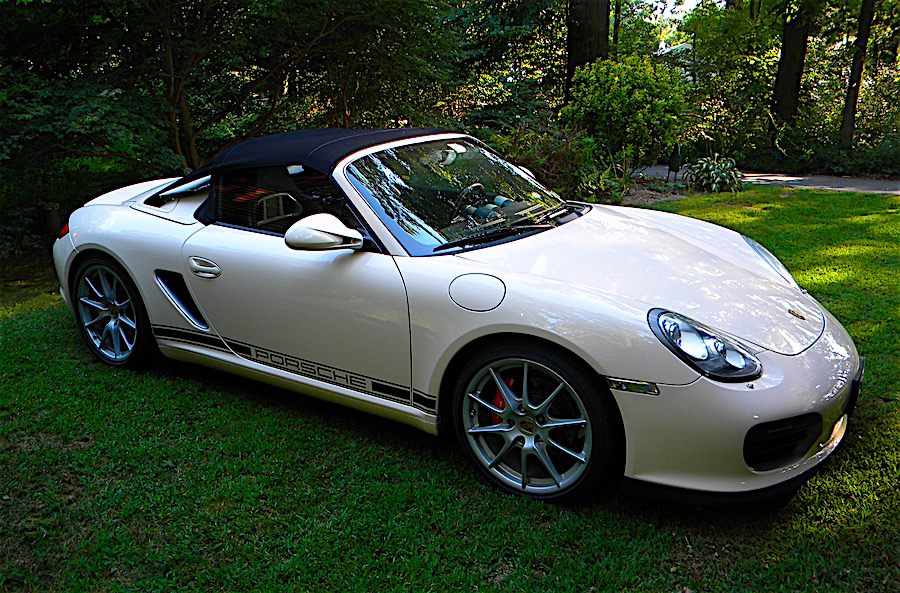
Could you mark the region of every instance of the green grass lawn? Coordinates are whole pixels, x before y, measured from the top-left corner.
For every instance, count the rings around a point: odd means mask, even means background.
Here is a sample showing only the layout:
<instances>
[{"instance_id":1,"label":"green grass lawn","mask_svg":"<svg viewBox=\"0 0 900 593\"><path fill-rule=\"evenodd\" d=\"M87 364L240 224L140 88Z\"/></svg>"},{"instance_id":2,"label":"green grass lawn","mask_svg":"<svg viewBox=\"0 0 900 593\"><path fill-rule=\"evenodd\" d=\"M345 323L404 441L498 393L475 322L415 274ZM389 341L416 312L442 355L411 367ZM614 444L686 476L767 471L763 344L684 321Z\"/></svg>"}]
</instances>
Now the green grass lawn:
<instances>
[{"instance_id":1,"label":"green grass lawn","mask_svg":"<svg viewBox=\"0 0 900 593\"><path fill-rule=\"evenodd\" d=\"M133 373L110 369L92 360L59 296L46 259L29 265L0 264L0 590L212 590L409 591L488 590L533 591L899 591L900 587L900 218L900 197L754 188L738 194L662 203L661 208L725 225L756 238L783 260L801 284L843 321L867 361L866 384L845 443L795 496L739 508L705 509L662 504L615 494L599 495L576 506L560 507L504 495L479 480L453 441L305 397L196 367L162 360L152 371Z\"/></svg>"}]
</instances>

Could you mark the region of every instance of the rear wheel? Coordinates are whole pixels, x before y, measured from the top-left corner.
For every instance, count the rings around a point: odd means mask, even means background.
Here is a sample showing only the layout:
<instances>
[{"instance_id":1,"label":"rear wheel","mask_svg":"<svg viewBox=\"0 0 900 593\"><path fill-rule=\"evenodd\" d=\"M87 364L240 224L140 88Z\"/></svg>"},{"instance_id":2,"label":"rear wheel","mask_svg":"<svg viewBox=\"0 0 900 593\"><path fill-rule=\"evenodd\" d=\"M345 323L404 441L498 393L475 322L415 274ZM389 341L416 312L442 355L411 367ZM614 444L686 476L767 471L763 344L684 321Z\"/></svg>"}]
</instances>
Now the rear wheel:
<instances>
[{"instance_id":1,"label":"rear wheel","mask_svg":"<svg viewBox=\"0 0 900 593\"><path fill-rule=\"evenodd\" d=\"M622 432L619 414L609 391L598 383L599 378L573 356L536 344L519 347L485 349L475 355L462 371L454 396L454 415L457 434L469 456L491 482L510 492L541 499L570 499L580 497L621 471Z\"/></svg>"},{"instance_id":2,"label":"rear wheel","mask_svg":"<svg viewBox=\"0 0 900 593\"><path fill-rule=\"evenodd\" d=\"M155 345L145 308L135 285L125 270L119 265L106 257L96 256L83 261L76 271L73 294L76 319L82 335L94 355L106 364L121 367L133 367L145 362L153 350Z\"/></svg>"}]
</instances>

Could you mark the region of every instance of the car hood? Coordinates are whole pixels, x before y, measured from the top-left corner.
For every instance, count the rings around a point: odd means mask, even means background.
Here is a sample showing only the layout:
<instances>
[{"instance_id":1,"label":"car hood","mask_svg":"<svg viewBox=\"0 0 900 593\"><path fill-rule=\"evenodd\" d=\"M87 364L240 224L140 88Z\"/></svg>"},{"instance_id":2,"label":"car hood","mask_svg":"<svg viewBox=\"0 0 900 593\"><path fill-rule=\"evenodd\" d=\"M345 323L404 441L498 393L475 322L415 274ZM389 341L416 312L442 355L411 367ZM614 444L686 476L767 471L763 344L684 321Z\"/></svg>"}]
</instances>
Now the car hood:
<instances>
[{"instance_id":1,"label":"car hood","mask_svg":"<svg viewBox=\"0 0 900 593\"><path fill-rule=\"evenodd\" d=\"M738 233L704 222L672 214L642 209L592 205L589 211L576 220L539 234L489 247L462 253L458 256L495 267L580 285L612 296L643 302L649 309L658 307L680 313L744 341L775 352L790 355L801 353L820 336L824 328L824 314L816 301L790 285L761 258Z\"/></svg>"}]
</instances>

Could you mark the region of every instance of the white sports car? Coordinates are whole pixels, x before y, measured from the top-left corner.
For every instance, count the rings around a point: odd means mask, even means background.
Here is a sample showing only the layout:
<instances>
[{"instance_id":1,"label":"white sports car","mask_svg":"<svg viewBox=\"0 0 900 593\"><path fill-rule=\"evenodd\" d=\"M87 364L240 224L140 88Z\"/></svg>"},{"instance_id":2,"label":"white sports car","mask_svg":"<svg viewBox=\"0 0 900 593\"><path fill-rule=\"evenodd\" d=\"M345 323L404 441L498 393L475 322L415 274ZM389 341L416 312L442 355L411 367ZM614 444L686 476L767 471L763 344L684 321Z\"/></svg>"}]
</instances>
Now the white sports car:
<instances>
[{"instance_id":1,"label":"white sports car","mask_svg":"<svg viewBox=\"0 0 900 593\"><path fill-rule=\"evenodd\" d=\"M427 129L394 130L308 130L266 137L236 145L187 177L144 182L100 196L74 212L53 250L62 292L92 353L108 365L130 367L147 360L157 349L167 357L195 362L351 406L431 432L452 430L481 474L506 491L544 499L570 499L621 477L669 489L759 496L800 482L840 444L858 395L864 364L843 326L799 286L775 257L751 239L715 225L657 211L567 202L542 186L527 170L510 164L470 136Z\"/></svg>"}]
</instances>

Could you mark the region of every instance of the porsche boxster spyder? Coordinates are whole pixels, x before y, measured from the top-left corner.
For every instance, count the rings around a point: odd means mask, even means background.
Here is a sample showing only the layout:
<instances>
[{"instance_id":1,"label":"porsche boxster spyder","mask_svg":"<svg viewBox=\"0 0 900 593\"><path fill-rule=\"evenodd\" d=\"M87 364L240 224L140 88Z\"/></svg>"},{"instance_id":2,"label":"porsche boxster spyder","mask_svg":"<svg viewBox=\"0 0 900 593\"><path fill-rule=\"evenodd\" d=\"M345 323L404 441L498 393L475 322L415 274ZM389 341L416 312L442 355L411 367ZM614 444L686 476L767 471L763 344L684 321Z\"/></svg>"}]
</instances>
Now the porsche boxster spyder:
<instances>
[{"instance_id":1,"label":"porsche boxster spyder","mask_svg":"<svg viewBox=\"0 0 900 593\"><path fill-rule=\"evenodd\" d=\"M510 492L543 499L570 499L623 477L658 486L717 493L759 493L804 477L840 444L858 395L864 366L848 333L762 245L731 230L665 212L566 201L540 184L528 170L507 162L473 137L431 129L310 130L265 137L235 145L186 177L148 181L106 193L73 212L53 251L62 293L91 352L104 363L121 368L141 365L158 352L354 407L431 432L453 431L476 468L492 483Z\"/></svg>"}]
</instances>

